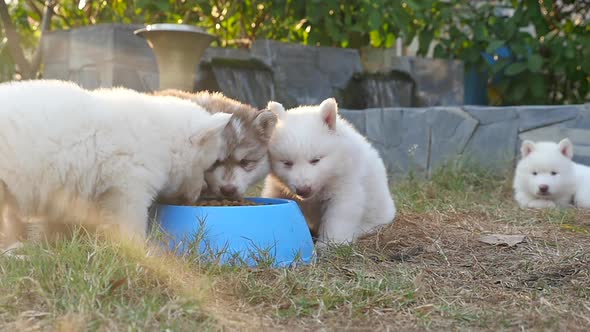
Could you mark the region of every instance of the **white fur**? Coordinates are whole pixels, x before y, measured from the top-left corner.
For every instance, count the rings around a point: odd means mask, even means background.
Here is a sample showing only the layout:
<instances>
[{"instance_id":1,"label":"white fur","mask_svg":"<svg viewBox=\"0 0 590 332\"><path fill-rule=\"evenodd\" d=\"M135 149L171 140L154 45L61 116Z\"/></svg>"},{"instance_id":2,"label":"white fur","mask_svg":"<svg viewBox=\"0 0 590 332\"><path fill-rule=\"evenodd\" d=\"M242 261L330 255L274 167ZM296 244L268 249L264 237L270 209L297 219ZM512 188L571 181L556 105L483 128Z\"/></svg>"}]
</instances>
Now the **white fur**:
<instances>
[{"instance_id":1,"label":"white fur","mask_svg":"<svg viewBox=\"0 0 590 332\"><path fill-rule=\"evenodd\" d=\"M157 196L168 197L181 196L193 202L197 199L204 182L204 171L214 163L222 149L221 133L231 115L221 113L212 115L190 101L173 97L151 96L124 89L84 90L72 83L42 80L0 84L0 184L5 183L7 192L14 198L21 213L28 216L43 215L58 193L65 193L70 197L95 203L122 222L120 229L129 234L145 236L149 206ZM0 200L0 211L5 202Z\"/></svg>"},{"instance_id":2,"label":"white fur","mask_svg":"<svg viewBox=\"0 0 590 332\"><path fill-rule=\"evenodd\" d=\"M540 142L524 141L521 147L521 159L517 165L513 184L515 199L521 208L543 208L568 207L573 202L576 207L590 209L590 167L573 162L573 146L569 139L564 139L558 143L550 142ZM540 186L548 186L547 193L543 194L540 190Z\"/></svg>"},{"instance_id":3,"label":"white fur","mask_svg":"<svg viewBox=\"0 0 590 332\"><path fill-rule=\"evenodd\" d=\"M298 201L311 227L318 227L318 241L343 243L353 241L359 236L374 229L378 226L391 223L395 217L396 209L388 185L386 170L378 153L363 136L358 133L348 122L338 116L335 99L327 99L318 106L306 106L286 111L281 104L274 102L269 103L268 108L278 115L278 122L270 142L271 174L266 180L263 196L290 198ZM311 187L311 196L305 198L295 195L296 187ZM317 158L321 159L314 165L310 162ZM293 162L292 167L287 166L284 162Z\"/></svg>"}]
</instances>

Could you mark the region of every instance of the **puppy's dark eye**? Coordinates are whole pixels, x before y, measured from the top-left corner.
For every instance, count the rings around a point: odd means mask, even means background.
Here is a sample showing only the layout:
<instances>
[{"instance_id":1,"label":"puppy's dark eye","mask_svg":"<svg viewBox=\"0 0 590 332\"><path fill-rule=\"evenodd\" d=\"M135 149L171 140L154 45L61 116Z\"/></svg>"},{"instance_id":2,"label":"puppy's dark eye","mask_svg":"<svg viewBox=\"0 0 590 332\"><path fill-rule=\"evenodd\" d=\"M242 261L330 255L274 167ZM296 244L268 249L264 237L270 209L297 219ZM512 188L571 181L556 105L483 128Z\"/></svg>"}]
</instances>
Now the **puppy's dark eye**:
<instances>
[{"instance_id":1,"label":"puppy's dark eye","mask_svg":"<svg viewBox=\"0 0 590 332\"><path fill-rule=\"evenodd\" d=\"M288 168L292 167L294 163L291 161L286 160L284 161L280 161Z\"/></svg>"},{"instance_id":2,"label":"puppy's dark eye","mask_svg":"<svg viewBox=\"0 0 590 332\"><path fill-rule=\"evenodd\" d=\"M224 161L217 159L219 160L216 160L212 166L212 168L214 168L220 166L223 162Z\"/></svg>"},{"instance_id":3,"label":"puppy's dark eye","mask_svg":"<svg viewBox=\"0 0 590 332\"><path fill-rule=\"evenodd\" d=\"M535 176L539 173L536 172L532 172L532 175Z\"/></svg>"},{"instance_id":4,"label":"puppy's dark eye","mask_svg":"<svg viewBox=\"0 0 590 332\"><path fill-rule=\"evenodd\" d=\"M310 160L310 164L315 165L318 163L319 163L320 159L321 158L317 158Z\"/></svg>"},{"instance_id":5,"label":"puppy's dark eye","mask_svg":"<svg viewBox=\"0 0 590 332\"><path fill-rule=\"evenodd\" d=\"M558 173L554 171L552 171L551 174L553 176L557 175Z\"/></svg>"},{"instance_id":6,"label":"puppy's dark eye","mask_svg":"<svg viewBox=\"0 0 590 332\"><path fill-rule=\"evenodd\" d=\"M239 161L239 163L242 168L247 168L253 165L255 162L251 160L243 159Z\"/></svg>"}]
</instances>

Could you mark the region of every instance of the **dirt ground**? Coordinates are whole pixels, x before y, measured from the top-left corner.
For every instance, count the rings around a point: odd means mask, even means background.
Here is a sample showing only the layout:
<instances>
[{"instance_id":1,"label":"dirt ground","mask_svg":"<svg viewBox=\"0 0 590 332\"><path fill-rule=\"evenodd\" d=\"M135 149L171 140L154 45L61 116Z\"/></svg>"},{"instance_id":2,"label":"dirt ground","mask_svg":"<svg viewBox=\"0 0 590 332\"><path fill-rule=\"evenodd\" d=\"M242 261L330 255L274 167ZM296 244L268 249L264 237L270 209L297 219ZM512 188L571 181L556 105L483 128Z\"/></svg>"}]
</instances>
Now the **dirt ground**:
<instances>
[{"instance_id":1,"label":"dirt ground","mask_svg":"<svg viewBox=\"0 0 590 332\"><path fill-rule=\"evenodd\" d=\"M572 209L537 211L518 209L512 200L509 178L498 178L478 173L452 172L434 176L431 180L405 180L393 185L398 214L394 223L353 245L333 246L321 252L316 264L285 269L210 265L193 258L153 257L94 240L76 239L51 246L33 244L23 248L26 260L0 254L0 331L42 330L79 331L91 330L104 331L206 330L241 331L420 331L475 330L586 331L590 325L590 212ZM513 246L488 244L481 241L482 234L524 235L524 241Z\"/></svg>"}]
</instances>

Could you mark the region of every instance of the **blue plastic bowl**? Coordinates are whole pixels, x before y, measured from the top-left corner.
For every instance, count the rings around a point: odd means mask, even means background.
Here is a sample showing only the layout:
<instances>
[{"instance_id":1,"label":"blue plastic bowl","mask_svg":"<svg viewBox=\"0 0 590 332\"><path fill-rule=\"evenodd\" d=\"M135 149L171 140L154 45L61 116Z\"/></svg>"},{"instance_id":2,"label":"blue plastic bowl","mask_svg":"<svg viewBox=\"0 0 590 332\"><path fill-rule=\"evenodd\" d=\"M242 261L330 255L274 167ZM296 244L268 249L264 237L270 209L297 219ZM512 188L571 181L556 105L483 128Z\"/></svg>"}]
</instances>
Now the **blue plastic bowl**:
<instances>
[{"instance_id":1,"label":"blue plastic bowl","mask_svg":"<svg viewBox=\"0 0 590 332\"><path fill-rule=\"evenodd\" d=\"M268 205L246 206L194 206L156 205L154 218L159 222L161 228L167 235L166 245L180 255L198 251L202 256L224 264L241 262L251 266L272 262L275 267L283 267L301 263L308 264L314 260L314 245L306 221L297 204L291 200L262 198L245 198L256 203Z\"/></svg>"}]
</instances>

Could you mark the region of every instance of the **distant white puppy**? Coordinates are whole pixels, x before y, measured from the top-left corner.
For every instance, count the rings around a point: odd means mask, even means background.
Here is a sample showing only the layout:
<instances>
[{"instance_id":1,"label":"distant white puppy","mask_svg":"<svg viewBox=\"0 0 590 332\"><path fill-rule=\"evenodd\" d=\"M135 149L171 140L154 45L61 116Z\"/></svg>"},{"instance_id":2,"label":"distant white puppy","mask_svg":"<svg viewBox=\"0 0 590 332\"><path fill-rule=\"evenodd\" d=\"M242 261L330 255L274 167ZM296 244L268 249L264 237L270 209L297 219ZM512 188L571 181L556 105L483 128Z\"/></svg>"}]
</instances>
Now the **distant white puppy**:
<instances>
[{"instance_id":1,"label":"distant white puppy","mask_svg":"<svg viewBox=\"0 0 590 332\"><path fill-rule=\"evenodd\" d=\"M230 114L219 113L212 115L190 101L172 97L152 96L125 89L106 89L87 91L72 83L40 80L0 84L0 210L12 202L23 216L58 216L57 208L66 215L74 202L91 202L107 215L120 222L118 227L126 233L145 237L149 206L158 196L168 199L182 198L188 201L196 201L204 183L204 173L219 157L224 148L221 133L230 119ZM0 245L20 237L23 227L4 220L0 233Z\"/></svg>"},{"instance_id":2,"label":"distant white puppy","mask_svg":"<svg viewBox=\"0 0 590 332\"><path fill-rule=\"evenodd\" d=\"M541 208L566 207L572 204L581 208L590 208L590 167L573 162L573 145L567 137L558 143L550 142L534 142L527 140L522 143L521 150L522 159L518 162L513 183L515 199L521 208Z\"/></svg>"},{"instance_id":3,"label":"distant white puppy","mask_svg":"<svg viewBox=\"0 0 590 332\"><path fill-rule=\"evenodd\" d=\"M372 230L377 226L391 223L395 217L396 209L389 189L385 167L378 153L363 136L358 133L351 125L337 114L337 105L334 99L327 99L318 106L305 106L285 111L281 103L269 102L268 108L277 114L278 122L269 144L271 163L271 174L266 179L263 196L292 199L298 202L304 213L312 232L321 243L330 242L344 243L353 241L360 235Z\"/></svg>"}]
</instances>

